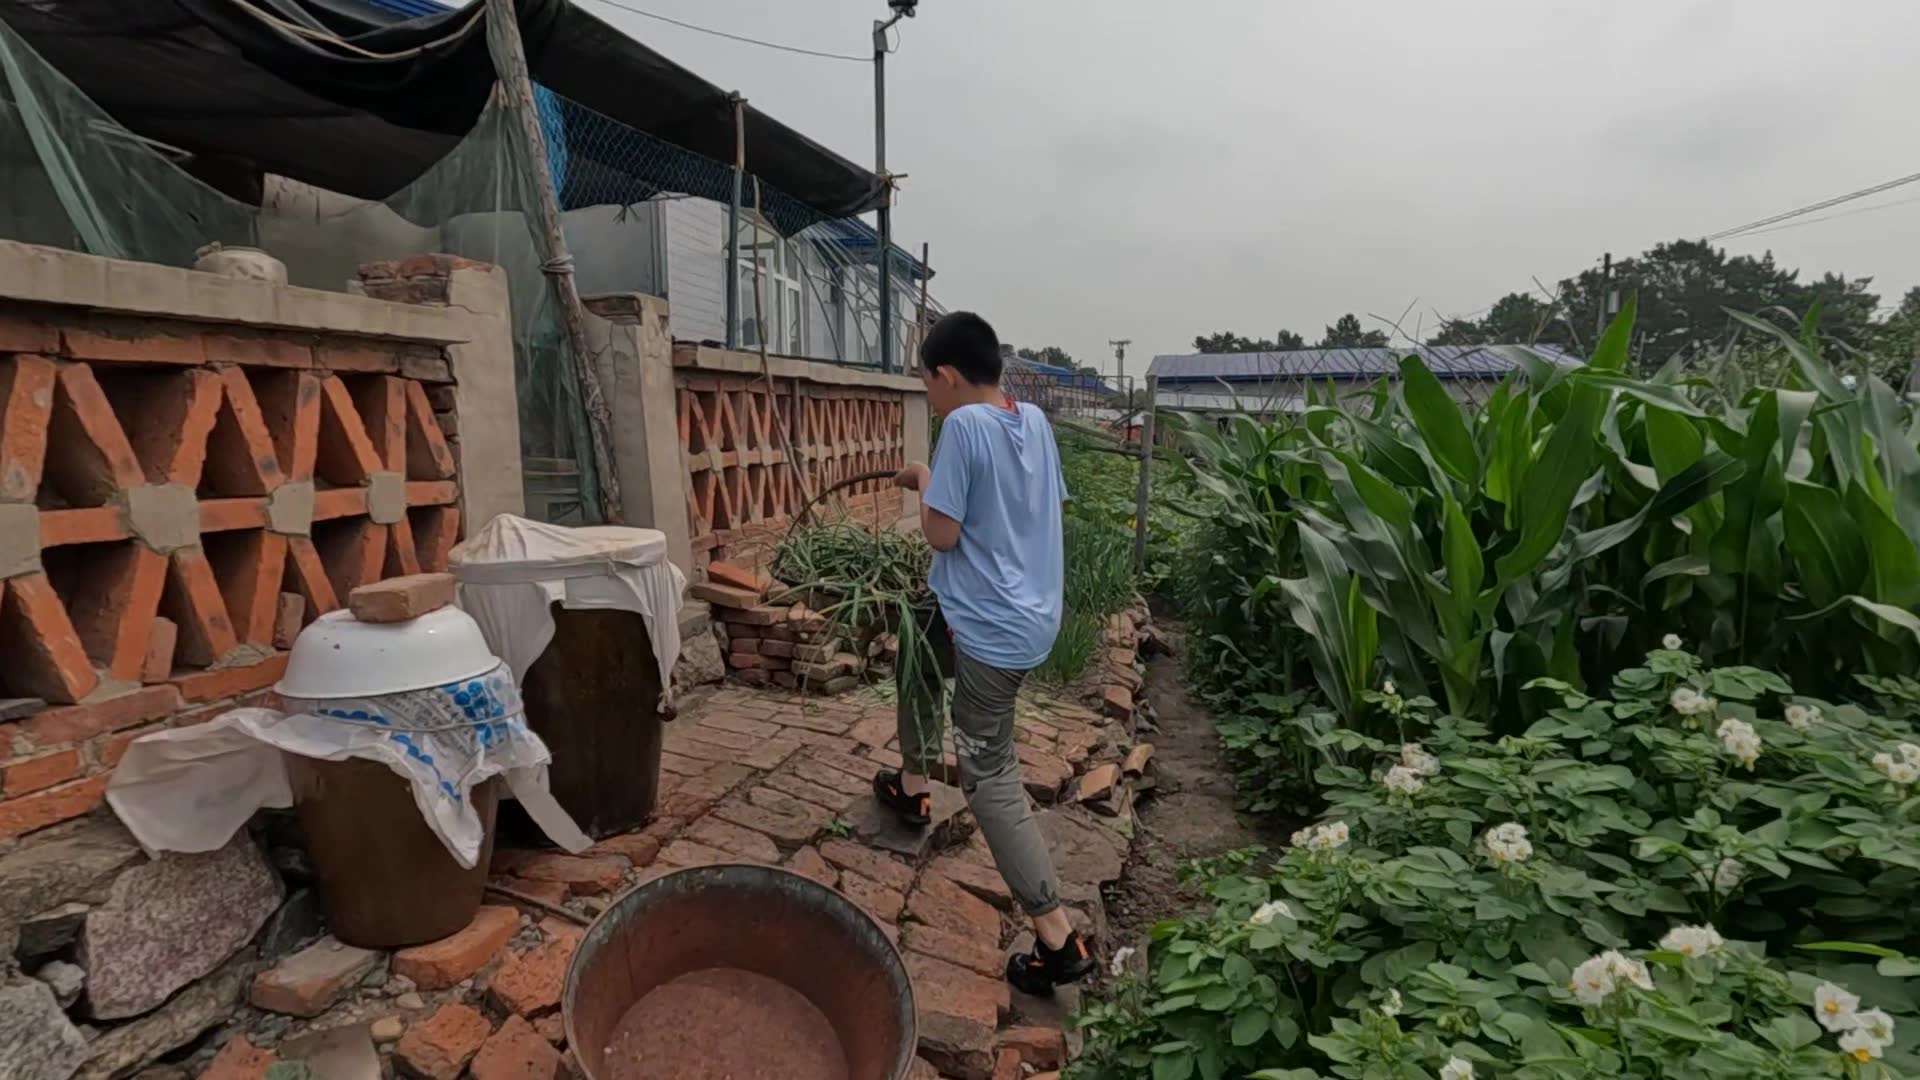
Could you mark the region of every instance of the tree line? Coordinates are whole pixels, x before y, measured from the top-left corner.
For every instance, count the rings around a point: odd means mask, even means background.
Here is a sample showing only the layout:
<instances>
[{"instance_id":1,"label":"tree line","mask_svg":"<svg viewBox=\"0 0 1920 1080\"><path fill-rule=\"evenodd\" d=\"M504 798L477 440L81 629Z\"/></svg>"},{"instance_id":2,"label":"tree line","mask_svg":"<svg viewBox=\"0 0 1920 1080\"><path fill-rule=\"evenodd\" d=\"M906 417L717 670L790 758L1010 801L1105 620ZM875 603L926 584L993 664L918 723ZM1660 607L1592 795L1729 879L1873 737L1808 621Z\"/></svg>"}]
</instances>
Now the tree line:
<instances>
[{"instance_id":1,"label":"tree line","mask_svg":"<svg viewBox=\"0 0 1920 1080\"><path fill-rule=\"evenodd\" d=\"M1656 367L1676 358L1685 362L1721 349L1736 335L1727 309L1752 313L1789 325L1817 309L1819 331L1827 343L1885 377L1902 378L1920 346L1920 286L1910 289L1897 305L1885 309L1869 278L1829 272L1804 282L1798 270L1779 265L1770 253L1736 256L1700 240L1675 240L1614 263L1605 283L1599 264L1561 282L1551 290L1508 293L1474 316L1426 321L1424 329L1402 323L1391 336L1387 329L1364 330L1354 314L1342 315L1314 347L1379 347L1419 336L1427 345L1549 344L1583 355L1592 344L1602 305L1634 293L1639 301L1633 348L1642 365ZM1282 351L1309 347L1302 335L1282 329L1271 340L1221 332L1195 336L1194 348L1203 353Z\"/></svg>"}]
</instances>

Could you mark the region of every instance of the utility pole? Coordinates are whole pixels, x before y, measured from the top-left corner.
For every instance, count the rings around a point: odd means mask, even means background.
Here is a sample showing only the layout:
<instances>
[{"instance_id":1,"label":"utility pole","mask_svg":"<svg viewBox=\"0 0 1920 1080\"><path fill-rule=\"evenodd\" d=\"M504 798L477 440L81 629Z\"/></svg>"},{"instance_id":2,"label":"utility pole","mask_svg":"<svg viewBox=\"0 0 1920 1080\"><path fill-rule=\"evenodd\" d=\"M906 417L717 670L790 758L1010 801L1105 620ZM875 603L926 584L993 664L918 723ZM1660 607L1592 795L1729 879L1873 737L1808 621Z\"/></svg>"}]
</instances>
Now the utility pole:
<instances>
[{"instance_id":1,"label":"utility pole","mask_svg":"<svg viewBox=\"0 0 1920 1080\"><path fill-rule=\"evenodd\" d=\"M598 377L596 354L589 346L571 258L565 242L557 196L542 132L513 0L486 0L486 27L488 46L498 79L518 122L521 146L535 179L536 205L528 210L536 227L531 232L556 299L567 336L570 365L584 402L602 517L609 524L624 524L620 478L613 458L610 411Z\"/></svg>"},{"instance_id":2,"label":"utility pole","mask_svg":"<svg viewBox=\"0 0 1920 1080\"><path fill-rule=\"evenodd\" d=\"M736 92L730 95L735 131L735 156L728 221L726 284L725 290L726 324L724 340L728 350L739 348L740 308L739 237L745 170L744 108L747 100ZM757 260L759 254L756 250L753 254Z\"/></svg>"},{"instance_id":3,"label":"utility pole","mask_svg":"<svg viewBox=\"0 0 1920 1080\"><path fill-rule=\"evenodd\" d=\"M1152 485L1152 468L1155 455L1155 399L1157 395L1158 377L1150 375L1145 379L1147 399L1144 406L1139 449L1140 463L1136 502L1134 549L1134 564L1136 573L1145 572Z\"/></svg>"},{"instance_id":4,"label":"utility pole","mask_svg":"<svg viewBox=\"0 0 1920 1080\"><path fill-rule=\"evenodd\" d=\"M1109 345L1114 348L1116 364L1115 372L1116 386L1124 377L1124 368L1125 350L1131 343L1131 339L1109 339Z\"/></svg>"},{"instance_id":5,"label":"utility pole","mask_svg":"<svg viewBox=\"0 0 1920 1080\"><path fill-rule=\"evenodd\" d=\"M882 201L877 212L879 239L878 259L880 361L883 374L895 371L893 328L891 200L893 196L893 178L888 172L886 162L885 59L888 53L887 33L901 18L914 16L916 0L889 0L894 13L890 19L875 22L872 36L875 104L875 171L882 188Z\"/></svg>"},{"instance_id":6,"label":"utility pole","mask_svg":"<svg viewBox=\"0 0 1920 1080\"><path fill-rule=\"evenodd\" d=\"M1604 334L1607 325L1610 293L1611 255L1609 251L1603 257L1602 275L1596 305L1595 347Z\"/></svg>"}]
</instances>

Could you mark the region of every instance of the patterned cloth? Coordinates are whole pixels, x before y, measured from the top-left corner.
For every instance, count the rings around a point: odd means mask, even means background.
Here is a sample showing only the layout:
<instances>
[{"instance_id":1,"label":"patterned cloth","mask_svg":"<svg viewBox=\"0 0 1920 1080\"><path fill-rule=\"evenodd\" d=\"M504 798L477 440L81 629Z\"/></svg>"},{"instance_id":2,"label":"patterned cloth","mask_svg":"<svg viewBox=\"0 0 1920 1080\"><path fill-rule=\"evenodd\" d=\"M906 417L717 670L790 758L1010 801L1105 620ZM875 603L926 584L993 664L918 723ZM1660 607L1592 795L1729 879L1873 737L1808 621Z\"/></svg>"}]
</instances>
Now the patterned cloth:
<instances>
[{"instance_id":1,"label":"patterned cloth","mask_svg":"<svg viewBox=\"0 0 1920 1080\"><path fill-rule=\"evenodd\" d=\"M521 695L504 662L482 676L426 690L361 699L287 700L288 712L257 708L236 709L209 723L147 735L131 745L109 788L108 801L140 842L150 850L208 851L221 847L258 809L290 807L295 797L281 755L285 752L327 761L358 759L379 761L409 782L423 819L463 867L476 865L485 834L471 800L472 788L499 774L532 818L563 848L582 851L590 842L546 791L547 746L526 726Z\"/></svg>"}]
</instances>

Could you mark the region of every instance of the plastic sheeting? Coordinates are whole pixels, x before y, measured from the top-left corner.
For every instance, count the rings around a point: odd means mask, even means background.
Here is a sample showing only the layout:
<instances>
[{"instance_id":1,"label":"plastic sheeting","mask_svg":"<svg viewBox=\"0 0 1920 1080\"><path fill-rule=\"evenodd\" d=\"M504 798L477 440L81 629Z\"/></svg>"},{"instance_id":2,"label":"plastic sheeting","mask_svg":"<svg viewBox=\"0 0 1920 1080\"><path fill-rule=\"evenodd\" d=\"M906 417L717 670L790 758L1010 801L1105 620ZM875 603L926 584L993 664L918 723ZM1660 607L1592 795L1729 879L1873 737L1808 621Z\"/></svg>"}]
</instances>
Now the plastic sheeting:
<instances>
[{"instance_id":1,"label":"plastic sheeting","mask_svg":"<svg viewBox=\"0 0 1920 1080\"><path fill-rule=\"evenodd\" d=\"M662 711L671 709L671 673L681 651L678 619L685 576L667 557L665 535L657 530L608 526L567 528L502 514L452 550L448 565L458 581L458 605L479 623L492 651L506 662L518 681L544 652L556 631L550 605L557 602L570 609L611 609L637 612L645 620L662 685Z\"/></svg>"},{"instance_id":2,"label":"plastic sheeting","mask_svg":"<svg viewBox=\"0 0 1920 1080\"><path fill-rule=\"evenodd\" d=\"M473 788L497 774L549 837L568 851L584 851L591 843L545 789L548 748L526 725L516 680L504 663L482 676L435 688L361 699L289 700L290 714L264 708L239 708L205 724L158 732L134 741L114 774L106 798L137 840L149 851L205 852L224 846L258 809L291 807L294 800L283 753L328 761L363 759L380 762L409 783L423 820L464 868L476 865L484 839L484 826L470 799Z\"/></svg>"}]
</instances>

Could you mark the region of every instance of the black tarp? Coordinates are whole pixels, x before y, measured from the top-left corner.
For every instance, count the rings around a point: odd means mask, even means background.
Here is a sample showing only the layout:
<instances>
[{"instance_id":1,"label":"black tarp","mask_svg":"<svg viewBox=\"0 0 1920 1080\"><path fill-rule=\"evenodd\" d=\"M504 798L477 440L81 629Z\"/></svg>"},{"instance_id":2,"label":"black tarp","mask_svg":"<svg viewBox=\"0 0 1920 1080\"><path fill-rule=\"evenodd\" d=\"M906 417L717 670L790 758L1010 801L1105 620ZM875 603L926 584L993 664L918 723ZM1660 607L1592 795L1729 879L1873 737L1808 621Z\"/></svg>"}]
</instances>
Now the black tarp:
<instances>
[{"instance_id":1,"label":"black tarp","mask_svg":"<svg viewBox=\"0 0 1920 1080\"><path fill-rule=\"evenodd\" d=\"M349 58L339 49L313 46L273 28L237 0L0 0L0 16L47 60L130 131L217 162L248 161L272 172L360 198L381 199L403 188L443 156L475 123L494 82L479 5L429 18L384 24L343 0L250 0L252 6L293 22L323 28L369 52L386 55L423 50L404 59ZM706 182L675 188L713 196L734 154L733 109L726 92L564 0L518 0L522 32L534 81L566 99L709 160ZM875 175L749 106L745 131L751 168L764 184L824 218L847 217L878 206L880 191Z\"/></svg>"}]
</instances>

